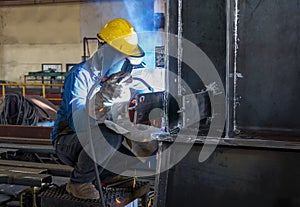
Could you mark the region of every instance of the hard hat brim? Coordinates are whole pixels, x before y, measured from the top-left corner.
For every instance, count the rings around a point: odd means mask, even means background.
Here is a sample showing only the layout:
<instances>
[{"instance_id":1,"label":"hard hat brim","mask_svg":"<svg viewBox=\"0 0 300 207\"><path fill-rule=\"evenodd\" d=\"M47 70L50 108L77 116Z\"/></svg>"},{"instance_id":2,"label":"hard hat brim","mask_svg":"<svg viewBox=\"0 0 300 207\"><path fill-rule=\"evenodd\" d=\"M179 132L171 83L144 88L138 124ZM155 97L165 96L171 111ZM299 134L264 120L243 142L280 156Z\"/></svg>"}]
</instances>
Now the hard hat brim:
<instances>
[{"instance_id":1,"label":"hard hat brim","mask_svg":"<svg viewBox=\"0 0 300 207\"><path fill-rule=\"evenodd\" d=\"M115 45L112 41L107 41L103 38L99 35L101 34L97 34L97 39L102 43L106 43L110 45L110 46L114 48L118 51L126 55L134 57L143 57L145 56L145 52L144 51L141 47L141 46L137 44L137 46L131 50L130 51L126 51L121 49Z\"/></svg>"},{"instance_id":2,"label":"hard hat brim","mask_svg":"<svg viewBox=\"0 0 300 207\"><path fill-rule=\"evenodd\" d=\"M129 54L129 56L136 57L144 57L145 56L145 52L143 50L140 46L141 45L137 45L136 51L135 49L132 53L133 54Z\"/></svg>"}]
</instances>

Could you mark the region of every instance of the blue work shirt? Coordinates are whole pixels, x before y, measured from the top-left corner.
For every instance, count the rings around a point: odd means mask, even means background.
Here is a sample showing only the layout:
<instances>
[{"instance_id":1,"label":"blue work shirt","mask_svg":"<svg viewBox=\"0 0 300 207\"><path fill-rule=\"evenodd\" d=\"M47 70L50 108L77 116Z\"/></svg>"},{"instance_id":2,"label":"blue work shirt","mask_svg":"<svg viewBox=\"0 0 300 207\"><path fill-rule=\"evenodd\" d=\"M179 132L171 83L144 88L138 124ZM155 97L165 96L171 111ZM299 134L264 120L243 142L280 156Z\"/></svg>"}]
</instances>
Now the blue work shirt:
<instances>
[{"instance_id":1,"label":"blue work shirt","mask_svg":"<svg viewBox=\"0 0 300 207\"><path fill-rule=\"evenodd\" d=\"M58 132L59 124L64 121L76 133L77 126L74 122L73 118L74 112L82 113L86 115L87 114L85 109L86 101L89 92L95 83L99 82L100 76L93 71L88 68L86 62L81 63L76 65L72 67L72 68L68 73L64 81L64 88L61 105L57 113L57 117L55 121L53 129L50 136L52 143L59 137ZM84 122L86 120L79 120L82 128L87 127ZM96 120L92 120L89 124L97 124ZM100 84L96 89L93 94L94 94L100 89Z\"/></svg>"}]
</instances>

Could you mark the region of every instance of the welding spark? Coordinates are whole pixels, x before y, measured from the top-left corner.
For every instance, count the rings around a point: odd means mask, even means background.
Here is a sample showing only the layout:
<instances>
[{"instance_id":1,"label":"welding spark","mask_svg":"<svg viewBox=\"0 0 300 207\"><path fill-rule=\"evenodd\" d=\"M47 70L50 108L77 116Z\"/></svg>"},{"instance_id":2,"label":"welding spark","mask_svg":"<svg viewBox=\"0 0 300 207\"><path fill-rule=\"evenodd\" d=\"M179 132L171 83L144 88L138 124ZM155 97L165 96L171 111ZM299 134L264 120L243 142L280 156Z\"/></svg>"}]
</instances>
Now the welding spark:
<instances>
[{"instance_id":1,"label":"welding spark","mask_svg":"<svg viewBox=\"0 0 300 207\"><path fill-rule=\"evenodd\" d=\"M117 204L121 204L121 199L119 198L117 198L115 199Z\"/></svg>"},{"instance_id":2,"label":"welding spark","mask_svg":"<svg viewBox=\"0 0 300 207\"><path fill-rule=\"evenodd\" d=\"M136 179L138 178L134 177L133 184L133 188L136 188Z\"/></svg>"}]
</instances>

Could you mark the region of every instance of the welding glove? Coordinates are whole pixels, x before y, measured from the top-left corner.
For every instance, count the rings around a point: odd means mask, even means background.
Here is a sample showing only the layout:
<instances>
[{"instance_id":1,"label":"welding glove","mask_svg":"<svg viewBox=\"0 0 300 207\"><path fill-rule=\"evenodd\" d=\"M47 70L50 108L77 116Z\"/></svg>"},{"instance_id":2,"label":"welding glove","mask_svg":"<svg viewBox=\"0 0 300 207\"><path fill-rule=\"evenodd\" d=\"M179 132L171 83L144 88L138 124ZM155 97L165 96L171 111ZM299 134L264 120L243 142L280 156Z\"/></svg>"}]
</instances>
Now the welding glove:
<instances>
[{"instance_id":1,"label":"welding glove","mask_svg":"<svg viewBox=\"0 0 300 207\"><path fill-rule=\"evenodd\" d=\"M95 94L94 99L91 103L95 106L90 108L94 109L94 111L95 117L98 122L103 123L106 118L107 113L110 111L111 107L116 100L120 100L121 97L122 99L122 91L123 87L127 82L131 81L131 77L130 73L128 73L118 72L109 76L107 80L103 82L103 84L99 91ZM129 97L127 101L129 101Z\"/></svg>"}]
</instances>

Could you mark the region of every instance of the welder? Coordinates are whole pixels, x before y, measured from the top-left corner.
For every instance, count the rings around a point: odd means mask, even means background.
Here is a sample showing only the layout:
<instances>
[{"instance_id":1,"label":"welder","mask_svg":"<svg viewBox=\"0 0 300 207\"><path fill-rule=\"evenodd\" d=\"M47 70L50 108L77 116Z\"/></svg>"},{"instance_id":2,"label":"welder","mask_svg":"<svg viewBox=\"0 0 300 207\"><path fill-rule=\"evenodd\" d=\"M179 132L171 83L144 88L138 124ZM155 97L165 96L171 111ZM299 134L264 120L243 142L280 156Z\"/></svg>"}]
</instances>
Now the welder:
<instances>
[{"instance_id":1,"label":"welder","mask_svg":"<svg viewBox=\"0 0 300 207\"><path fill-rule=\"evenodd\" d=\"M57 156L66 164L74 167L66 187L66 190L74 196L83 199L99 199L99 192L93 184L95 179L95 173L94 162L84 149L84 145L78 137L78 131L83 131L91 125L94 127L99 127L102 133L98 134L100 139L108 139L108 142L117 150L129 155L132 155L130 151L122 145L122 136L108 128L102 123L106 118L109 109L106 105L119 95L117 90L120 86L119 82L130 79L130 73L133 66L141 64L145 53L138 43L138 37L134 28L131 23L119 17L108 22L97 35L99 46L97 51L90 58L75 66L69 71L64 82L64 89L63 98L51 136L51 140L55 148ZM79 117L89 116L86 107L87 97L91 92L98 95L96 109L96 115L93 117L89 117L89 123ZM112 179L117 175L104 169L99 166L101 181ZM94 91L91 91L94 85L99 82ZM120 163L113 163L117 165Z\"/></svg>"}]
</instances>

